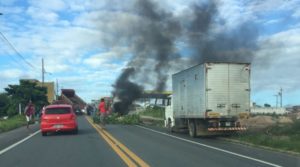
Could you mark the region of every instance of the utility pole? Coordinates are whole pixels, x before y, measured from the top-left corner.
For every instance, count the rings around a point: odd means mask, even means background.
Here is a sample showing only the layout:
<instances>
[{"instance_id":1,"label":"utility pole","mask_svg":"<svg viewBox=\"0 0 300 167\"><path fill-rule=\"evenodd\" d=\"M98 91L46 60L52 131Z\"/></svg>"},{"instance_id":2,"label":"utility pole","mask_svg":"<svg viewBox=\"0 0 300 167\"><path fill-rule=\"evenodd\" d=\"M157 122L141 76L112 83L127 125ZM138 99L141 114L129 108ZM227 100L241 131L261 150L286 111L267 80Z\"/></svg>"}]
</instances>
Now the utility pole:
<instances>
[{"instance_id":1,"label":"utility pole","mask_svg":"<svg viewBox=\"0 0 300 167\"><path fill-rule=\"evenodd\" d=\"M58 100L58 99L59 93L58 95L59 91L58 79L56 79L56 100Z\"/></svg>"},{"instance_id":2,"label":"utility pole","mask_svg":"<svg viewBox=\"0 0 300 167\"><path fill-rule=\"evenodd\" d=\"M283 90L284 89L280 88L279 97L280 95L280 106L282 109L282 94Z\"/></svg>"},{"instance_id":3,"label":"utility pole","mask_svg":"<svg viewBox=\"0 0 300 167\"><path fill-rule=\"evenodd\" d=\"M42 88L44 85L44 76L45 72L44 67L44 59L42 57Z\"/></svg>"}]
</instances>

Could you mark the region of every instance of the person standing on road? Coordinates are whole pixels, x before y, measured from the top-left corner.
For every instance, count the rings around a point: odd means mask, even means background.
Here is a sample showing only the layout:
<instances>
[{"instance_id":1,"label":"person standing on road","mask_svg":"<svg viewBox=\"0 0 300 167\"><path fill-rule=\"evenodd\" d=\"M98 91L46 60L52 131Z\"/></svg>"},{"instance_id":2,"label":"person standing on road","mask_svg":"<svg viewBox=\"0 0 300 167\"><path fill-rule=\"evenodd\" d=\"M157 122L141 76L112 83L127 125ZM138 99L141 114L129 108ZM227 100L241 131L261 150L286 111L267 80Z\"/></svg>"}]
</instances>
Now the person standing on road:
<instances>
[{"instance_id":1,"label":"person standing on road","mask_svg":"<svg viewBox=\"0 0 300 167\"><path fill-rule=\"evenodd\" d=\"M30 121L32 120L32 116L33 116L35 112L35 108L31 101L30 101L26 107L25 108L25 113L27 124L27 130L29 127Z\"/></svg>"},{"instance_id":2,"label":"person standing on road","mask_svg":"<svg viewBox=\"0 0 300 167\"><path fill-rule=\"evenodd\" d=\"M106 111L106 107L105 103L104 98L101 98L100 104L99 104L100 118L100 122L104 127L105 125L105 121Z\"/></svg>"}]
</instances>

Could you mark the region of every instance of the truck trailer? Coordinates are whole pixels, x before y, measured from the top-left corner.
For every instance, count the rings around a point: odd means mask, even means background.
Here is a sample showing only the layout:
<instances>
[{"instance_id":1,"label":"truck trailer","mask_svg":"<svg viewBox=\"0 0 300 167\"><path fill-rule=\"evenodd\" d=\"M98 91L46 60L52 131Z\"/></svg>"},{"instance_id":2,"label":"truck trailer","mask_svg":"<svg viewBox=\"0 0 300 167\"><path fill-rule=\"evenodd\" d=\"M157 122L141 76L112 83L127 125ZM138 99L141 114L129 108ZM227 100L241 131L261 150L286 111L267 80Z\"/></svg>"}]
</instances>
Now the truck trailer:
<instances>
[{"instance_id":1,"label":"truck trailer","mask_svg":"<svg viewBox=\"0 0 300 167\"><path fill-rule=\"evenodd\" d=\"M233 132L246 130L246 128L241 126L239 119L248 117L250 110L250 63L217 63L203 63L179 72L172 75L172 101L171 105L166 107L165 125L173 131L187 128L191 137L202 136L228 134Z\"/></svg>"}]
</instances>

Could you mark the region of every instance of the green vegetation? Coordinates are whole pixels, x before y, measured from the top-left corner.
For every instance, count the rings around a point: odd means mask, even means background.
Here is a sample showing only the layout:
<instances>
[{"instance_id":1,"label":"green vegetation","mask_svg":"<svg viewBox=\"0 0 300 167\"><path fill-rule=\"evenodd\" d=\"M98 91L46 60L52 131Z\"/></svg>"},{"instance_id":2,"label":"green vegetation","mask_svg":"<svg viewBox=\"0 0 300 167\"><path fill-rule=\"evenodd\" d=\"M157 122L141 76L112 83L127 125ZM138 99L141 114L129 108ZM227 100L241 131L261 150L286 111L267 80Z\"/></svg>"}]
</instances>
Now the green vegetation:
<instances>
[{"instance_id":1,"label":"green vegetation","mask_svg":"<svg viewBox=\"0 0 300 167\"><path fill-rule=\"evenodd\" d=\"M142 123L147 125L163 127L164 125L165 112L165 108L156 106L152 107L148 107L143 111L139 113L140 117L141 117L140 119ZM149 117L151 118L146 118Z\"/></svg>"},{"instance_id":2,"label":"green vegetation","mask_svg":"<svg viewBox=\"0 0 300 167\"><path fill-rule=\"evenodd\" d=\"M160 119L164 119L165 112L164 108L160 107L148 107L143 111L138 114L126 115L124 115L122 116L117 113L113 113L106 117L106 123L111 124L128 124L130 125L143 123L145 124L159 126L163 126L164 122L164 121ZM96 123L100 123L100 117L98 116L94 116L92 120ZM143 116L148 116L151 118L143 118ZM157 120L154 118L158 118Z\"/></svg>"},{"instance_id":3,"label":"green vegetation","mask_svg":"<svg viewBox=\"0 0 300 167\"><path fill-rule=\"evenodd\" d=\"M127 115L121 116L117 113L113 113L109 115L108 115L105 120L106 123L111 124L130 124L130 125L134 124L138 124L140 123L140 119L139 115L134 114L132 115ZM100 123L100 117L98 116L94 116L93 119L94 123Z\"/></svg>"},{"instance_id":4,"label":"green vegetation","mask_svg":"<svg viewBox=\"0 0 300 167\"><path fill-rule=\"evenodd\" d=\"M0 93L0 132L8 131L17 128L26 124L26 121L24 116L22 115L18 115L19 109L19 104L21 104L21 110L24 111L25 107L30 100L32 101L35 106L36 112L39 112L42 107L48 103L46 93L47 95L47 90L45 87L41 87L37 86L35 82L31 81L21 80L19 85L8 85L7 89L6 87L5 89L6 93ZM1 118L8 115L8 119L1 119Z\"/></svg>"},{"instance_id":5,"label":"green vegetation","mask_svg":"<svg viewBox=\"0 0 300 167\"><path fill-rule=\"evenodd\" d=\"M9 84L7 88L5 88L6 94L10 99L9 110L8 108L7 114L10 116L16 115L18 112L18 104L20 103L22 107L22 112L30 99L35 106L36 108L36 111L40 111L41 108L48 103L46 93L47 95L47 89L44 87L37 86L37 85L34 81L21 80L19 85L10 85Z\"/></svg>"},{"instance_id":6,"label":"green vegetation","mask_svg":"<svg viewBox=\"0 0 300 167\"><path fill-rule=\"evenodd\" d=\"M293 124L282 125L278 124L274 126L268 128L263 131L257 132L252 132L250 131L243 134L240 134L232 137L235 139L258 145L270 147L289 151L299 152L300 154L300 120L296 120Z\"/></svg>"},{"instance_id":7,"label":"green vegetation","mask_svg":"<svg viewBox=\"0 0 300 167\"><path fill-rule=\"evenodd\" d=\"M164 119L165 115L165 109L162 107L155 106L153 107L148 107L143 111L138 114L145 116L149 116L157 118L161 118Z\"/></svg>"},{"instance_id":8,"label":"green vegetation","mask_svg":"<svg viewBox=\"0 0 300 167\"><path fill-rule=\"evenodd\" d=\"M22 126L26 125L26 120L24 115L17 115L13 116L8 119L4 120L0 119L0 133L3 132L11 130Z\"/></svg>"},{"instance_id":9,"label":"green vegetation","mask_svg":"<svg viewBox=\"0 0 300 167\"><path fill-rule=\"evenodd\" d=\"M2 93L0 95L0 117L2 117L8 115L8 110L10 106L11 102L10 98L6 95L8 94Z\"/></svg>"}]
</instances>

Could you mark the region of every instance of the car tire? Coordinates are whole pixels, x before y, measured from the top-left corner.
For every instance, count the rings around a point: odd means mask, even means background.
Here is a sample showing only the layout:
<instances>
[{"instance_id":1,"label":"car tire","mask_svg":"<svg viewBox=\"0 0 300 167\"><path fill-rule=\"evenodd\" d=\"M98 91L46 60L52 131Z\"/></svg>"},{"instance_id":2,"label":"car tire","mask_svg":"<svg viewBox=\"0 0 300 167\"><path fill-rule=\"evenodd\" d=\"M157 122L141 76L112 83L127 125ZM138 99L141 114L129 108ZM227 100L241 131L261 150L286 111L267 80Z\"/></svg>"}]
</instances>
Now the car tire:
<instances>
[{"instance_id":1,"label":"car tire","mask_svg":"<svg viewBox=\"0 0 300 167\"><path fill-rule=\"evenodd\" d=\"M42 136L47 136L47 132L41 132L42 134Z\"/></svg>"},{"instance_id":2,"label":"car tire","mask_svg":"<svg viewBox=\"0 0 300 167\"><path fill-rule=\"evenodd\" d=\"M74 131L73 129L73 134L78 134L78 129L77 127Z\"/></svg>"}]
</instances>

